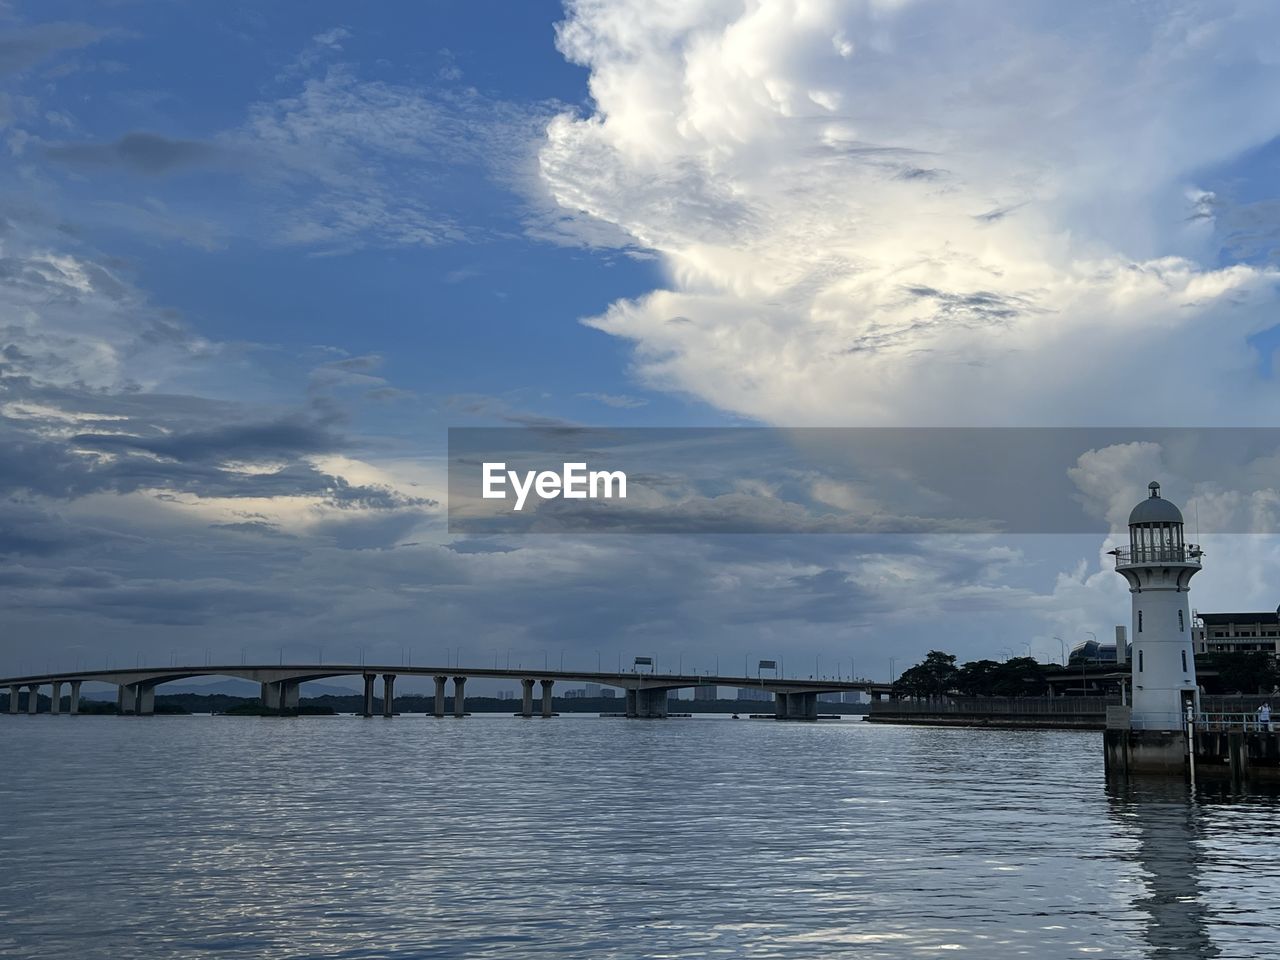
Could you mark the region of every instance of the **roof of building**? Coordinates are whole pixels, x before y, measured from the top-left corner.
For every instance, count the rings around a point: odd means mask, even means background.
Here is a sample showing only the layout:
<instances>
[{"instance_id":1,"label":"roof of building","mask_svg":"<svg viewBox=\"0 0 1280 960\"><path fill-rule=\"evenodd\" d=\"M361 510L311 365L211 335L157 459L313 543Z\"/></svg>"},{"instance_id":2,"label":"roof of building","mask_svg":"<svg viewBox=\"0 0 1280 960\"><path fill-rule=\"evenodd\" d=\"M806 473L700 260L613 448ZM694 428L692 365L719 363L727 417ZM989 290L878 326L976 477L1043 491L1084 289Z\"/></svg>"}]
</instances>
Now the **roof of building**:
<instances>
[{"instance_id":1,"label":"roof of building","mask_svg":"<svg viewBox=\"0 0 1280 960\"><path fill-rule=\"evenodd\" d=\"M1222 625L1236 623L1248 624L1253 623L1270 623L1280 621L1280 614L1276 611L1264 612L1205 613L1197 612L1196 616L1207 625Z\"/></svg>"},{"instance_id":2,"label":"roof of building","mask_svg":"<svg viewBox=\"0 0 1280 960\"><path fill-rule=\"evenodd\" d=\"M1131 512L1129 519L1129 525L1144 523L1183 523L1183 517L1179 509L1171 502L1160 497L1160 484L1153 480L1149 485L1150 496L1136 505Z\"/></svg>"}]
</instances>

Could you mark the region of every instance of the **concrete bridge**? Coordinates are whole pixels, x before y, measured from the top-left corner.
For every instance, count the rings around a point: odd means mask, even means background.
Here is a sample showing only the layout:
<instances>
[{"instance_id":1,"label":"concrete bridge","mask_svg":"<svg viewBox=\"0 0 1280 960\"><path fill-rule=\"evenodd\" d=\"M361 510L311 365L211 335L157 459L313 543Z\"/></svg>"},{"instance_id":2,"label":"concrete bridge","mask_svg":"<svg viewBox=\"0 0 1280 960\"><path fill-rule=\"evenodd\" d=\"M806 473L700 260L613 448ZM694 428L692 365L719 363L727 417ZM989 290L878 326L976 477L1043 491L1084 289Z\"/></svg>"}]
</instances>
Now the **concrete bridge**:
<instances>
[{"instance_id":1,"label":"concrete bridge","mask_svg":"<svg viewBox=\"0 0 1280 960\"><path fill-rule=\"evenodd\" d=\"M0 679L0 690L9 687L9 714L19 714L21 691L27 689L26 713L36 713L40 688L49 687L53 713L60 713L64 686L69 690L69 714L78 714L82 683L91 682L117 685L117 710L122 714L153 715L156 688L165 683L197 677L221 676L243 679L260 684L263 707L287 714L298 707L300 686L303 682L359 675L363 680L363 715L374 716L375 682L381 676L383 716L392 717L395 680L404 676L433 677L435 688L433 716L465 716L465 683L470 678L519 679L522 686L522 717L551 717L553 690L555 682L585 682L624 689L627 718L665 718L671 691L705 685L758 688L773 693L775 717L780 720L816 721L818 693L866 691L876 700L889 693L889 685L865 680L850 680L744 677L632 672L596 672L478 668L295 664L116 669L35 675ZM452 710L447 709L446 686L452 679ZM535 711L534 686L540 686L540 703Z\"/></svg>"}]
</instances>

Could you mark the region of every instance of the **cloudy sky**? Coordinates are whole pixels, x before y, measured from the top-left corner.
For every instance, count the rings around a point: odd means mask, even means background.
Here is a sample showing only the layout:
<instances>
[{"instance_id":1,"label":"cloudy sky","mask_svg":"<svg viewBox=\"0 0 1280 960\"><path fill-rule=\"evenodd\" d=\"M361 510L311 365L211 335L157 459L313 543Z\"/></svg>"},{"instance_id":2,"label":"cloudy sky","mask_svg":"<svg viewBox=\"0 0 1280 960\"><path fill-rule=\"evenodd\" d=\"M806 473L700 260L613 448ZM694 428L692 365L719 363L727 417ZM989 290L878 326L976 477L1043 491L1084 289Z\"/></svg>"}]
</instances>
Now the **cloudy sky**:
<instances>
[{"instance_id":1,"label":"cloudy sky","mask_svg":"<svg viewBox=\"0 0 1280 960\"><path fill-rule=\"evenodd\" d=\"M607 664L642 653L703 670L781 655L792 672L886 674L938 646L972 658L1030 651L1042 657L1128 617L1124 582L1106 567L1104 536L460 536L446 530L445 432L449 426L1270 426L1276 422L1280 225L1280 8L1270 1L952 2L936 0L604 0L395 4L10 1L0 13L0 672L144 661L324 659ZM1254 459L1251 483L1182 484L1169 450L1135 442L1088 451L1068 474L1083 508L1114 523L1157 477L1200 518L1278 516L1274 453ZM1272 536L1213 537L1192 600L1200 609L1275 608L1280 552Z\"/></svg>"}]
</instances>

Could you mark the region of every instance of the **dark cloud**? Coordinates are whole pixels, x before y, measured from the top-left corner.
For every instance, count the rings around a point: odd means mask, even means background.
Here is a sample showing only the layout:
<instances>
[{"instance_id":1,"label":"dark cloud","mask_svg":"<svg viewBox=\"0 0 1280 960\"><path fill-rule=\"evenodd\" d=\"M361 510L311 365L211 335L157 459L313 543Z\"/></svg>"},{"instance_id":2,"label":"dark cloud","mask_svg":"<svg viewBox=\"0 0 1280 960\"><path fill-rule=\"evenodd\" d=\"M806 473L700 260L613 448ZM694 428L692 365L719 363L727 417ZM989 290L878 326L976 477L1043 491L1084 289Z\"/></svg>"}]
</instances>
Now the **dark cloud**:
<instances>
[{"instance_id":1,"label":"dark cloud","mask_svg":"<svg viewBox=\"0 0 1280 960\"><path fill-rule=\"evenodd\" d=\"M111 434L80 434L71 440L76 446L104 451L125 451L144 452L181 462L205 462L231 460L257 461L264 458L289 457L333 451L340 446L340 439L321 426L299 420L291 419L264 423L237 424L179 434L147 438L143 437Z\"/></svg>"},{"instance_id":2,"label":"dark cloud","mask_svg":"<svg viewBox=\"0 0 1280 960\"><path fill-rule=\"evenodd\" d=\"M179 170L223 164L231 159L229 152L220 146L202 141L173 139L147 132L130 132L111 143L72 143L52 145L45 148L45 155L48 159L82 170L101 168L121 168L145 175L161 175Z\"/></svg>"},{"instance_id":3,"label":"dark cloud","mask_svg":"<svg viewBox=\"0 0 1280 960\"><path fill-rule=\"evenodd\" d=\"M105 35L106 31L83 23L65 22L53 22L10 29L0 31L0 76L21 72L62 50L79 49L94 43Z\"/></svg>"}]
</instances>

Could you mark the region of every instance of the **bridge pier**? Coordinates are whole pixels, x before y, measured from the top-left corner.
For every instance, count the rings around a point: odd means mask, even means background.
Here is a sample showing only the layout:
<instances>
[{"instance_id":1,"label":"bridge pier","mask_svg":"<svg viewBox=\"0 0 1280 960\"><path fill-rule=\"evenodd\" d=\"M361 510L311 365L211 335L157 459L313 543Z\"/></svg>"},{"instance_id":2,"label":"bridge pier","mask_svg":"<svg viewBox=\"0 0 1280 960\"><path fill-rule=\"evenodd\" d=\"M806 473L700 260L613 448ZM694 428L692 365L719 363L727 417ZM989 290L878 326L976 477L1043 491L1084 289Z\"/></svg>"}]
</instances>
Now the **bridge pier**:
<instances>
[{"instance_id":1,"label":"bridge pier","mask_svg":"<svg viewBox=\"0 0 1280 960\"><path fill-rule=\"evenodd\" d=\"M20 702L20 686L16 685L10 685L9 690L9 714L18 714Z\"/></svg>"},{"instance_id":2,"label":"bridge pier","mask_svg":"<svg viewBox=\"0 0 1280 960\"><path fill-rule=\"evenodd\" d=\"M383 690L384 710L383 714L385 718L390 718L394 716L394 686L396 674L383 674Z\"/></svg>"},{"instance_id":3,"label":"bridge pier","mask_svg":"<svg viewBox=\"0 0 1280 960\"><path fill-rule=\"evenodd\" d=\"M61 713L61 699L62 681L53 681L51 684L51 705L50 712L55 715Z\"/></svg>"},{"instance_id":4,"label":"bridge pier","mask_svg":"<svg viewBox=\"0 0 1280 960\"><path fill-rule=\"evenodd\" d=\"M363 717L370 718L373 716L374 708L374 691L375 675L367 673L363 675L364 688L363 689Z\"/></svg>"},{"instance_id":5,"label":"bridge pier","mask_svg":"<svg viewBox=\"0 0 1280 960\"><path fill-rule=\"evenodd\" d=\"M39 686L36 684L30 684L28 687L28 695L27 712L30 716L36 714L38 710L38 694Z\"/></svg>"},{"instance_id":6,"label":"bridge pier","mask_svg":"<svg viewBox=\"0 0 1280 960\"><path fill-rule=\"evenodd\" d=\"M445 692L447 677L443 676L434 676L435 690L433 708L433 715L438 718L443 718L445 714Z\"/></svg>"},{"instance_id":7,"label":"bridge pier","mask_svg":"<svg viewBox=\"0 0 1280 960\"><path fill-rule=\"evenodd\" d=\"M122 684L118 687L117 709L120 714L131 714L139 716L154 714L154 687L140 683Z\"/></svg>"},{"instance_id":8,"label":"bridge pier","mask_svg":"<svg viewBox=\"0 0 1280 960\"><path fill-rule=\"evenodd\" d=\"M76 680L70 682L69 715L78 715L79 711L80 697L80 693L82 681Z\"/></svg>"},{"instance_id":9,"label":"bridge pier","mask_svg":"<svg viewBox=\"0 0 1280 960\"><path fill-rule=\"evenodd\" d=\"M300 696L300 681L296 680L281 681L281 712L298 711Z\"/></svg>"},{"instance_id":10,"label":"bridge pier","mask_svg":"<svg viewBox=\"0 0 1280 960\"><path fill-rule=\"evenodd\" d=\"M521 680L522 688L522 701L521 716L525 718L531 718L533 711L533 694L534 680L531 678L524 678Z\"/></svg>"},{"instance_id":11,"label":"bridge pier","mask_svg":"<svg viewBox=\"0 0 1280 960\"><path fill-rule=\"evenodd\" d=\"M540 681L542 694L541 703L541 716L545 718L553 717L553 694L554 680L544 679Z\"/></svg>"},{"instance_id":12,"label":"bridge pier","mask_svg":"<svg viewBox=\"0 0 1280 960\"><path fill-rule=\"evenodd\" d=\"M456 676L453 678L454 690L454 717L461 718L466 716L465 705L465 693L464 693L466 678L465 676Z\"/></svg>"},{"instance_id":13,"label":"bridge pier","mask_svg":"<svg viewBox=\"0 0 1280 960\"><path fill-rule=\"evenodd\" d=\"M785 693L779 692L775 694L775 719L791 721L817 721L817 693L799 692Z\"/></svg>"},{"instance_id":14,"label":"bridge pier","mask_svg":"<svg viewBox=\"0 0 1280 960\"><path fill-rule=\"evenodd\" d=\"M635 718L666 718L668 714L668 707L669 691L665 689L640 688L632 691L628 691L628 716Z\"/></svg>"}]
</instances>

